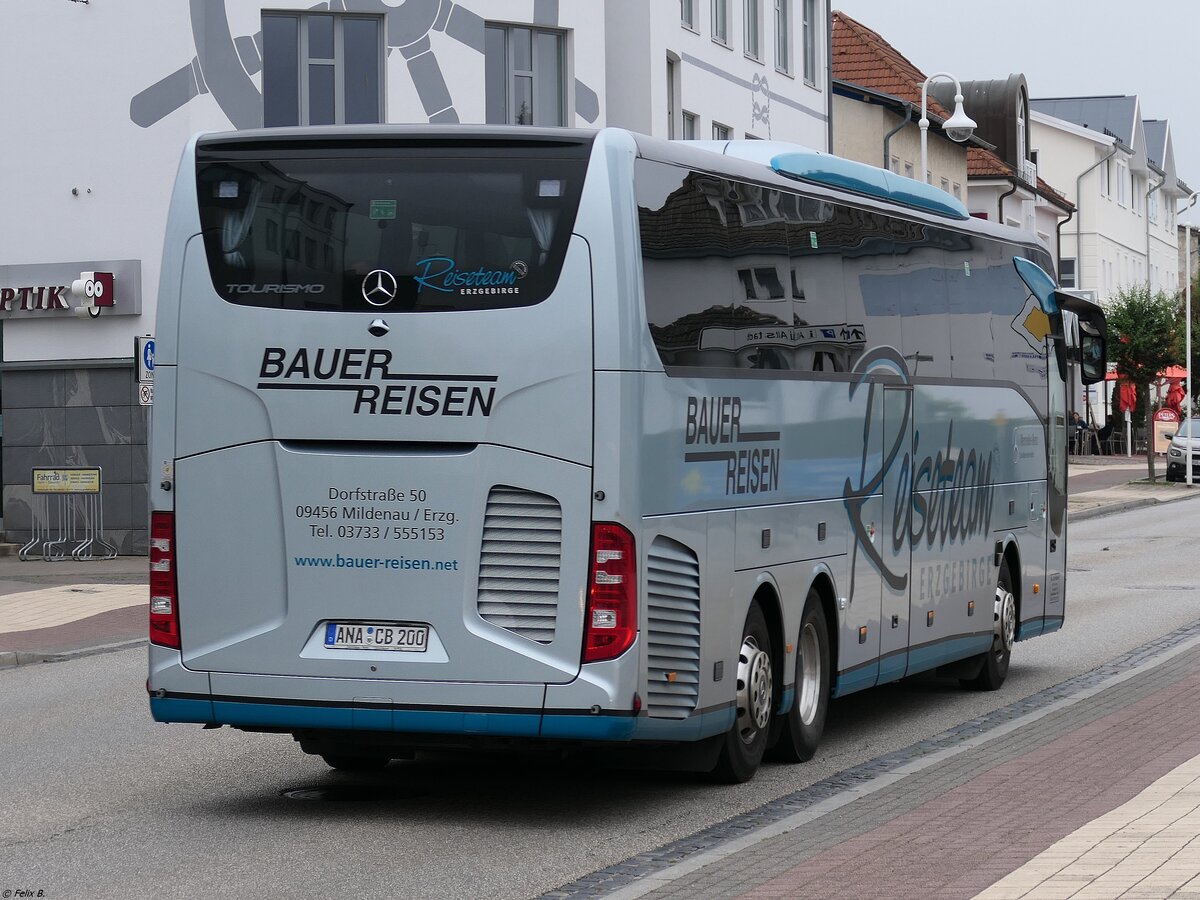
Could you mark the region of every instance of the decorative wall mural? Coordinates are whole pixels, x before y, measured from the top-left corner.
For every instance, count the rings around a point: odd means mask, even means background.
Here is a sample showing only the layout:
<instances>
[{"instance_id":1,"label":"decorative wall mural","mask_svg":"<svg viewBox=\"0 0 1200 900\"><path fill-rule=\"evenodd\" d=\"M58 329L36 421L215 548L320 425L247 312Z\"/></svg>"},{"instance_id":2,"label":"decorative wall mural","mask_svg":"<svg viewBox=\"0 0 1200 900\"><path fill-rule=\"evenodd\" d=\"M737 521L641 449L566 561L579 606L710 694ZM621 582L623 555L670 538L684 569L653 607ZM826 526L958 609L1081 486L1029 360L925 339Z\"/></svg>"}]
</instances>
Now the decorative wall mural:
<instances>
[{"instance_id":1,"label":"decorative wall mural","mask_svg":"<svg viewBox=\"0 0 1200 900\"><path fill-rule=\"evenodd\" d=\"M196 55L190 62L134 96L130 104L130 119L146 129L202 94L211 94L236 130L263 126L262 92L252 78L262 69L262 34L234 36L230 28L224 0L189 0L190 18ZM428 36L438 31L479 53L484 53L484 19L453 0L405 0L394 6L382 0L329 0L312 5L308 10L383 15L387 52L399 51L404 58L415 89L430 123L456 123L460 120ZM575 81L576 113L590 123L599 117L598 95L583 83ZM558 0L534 0L534 24L552 27L558 26Z\"/></svg>"}]
</instances>

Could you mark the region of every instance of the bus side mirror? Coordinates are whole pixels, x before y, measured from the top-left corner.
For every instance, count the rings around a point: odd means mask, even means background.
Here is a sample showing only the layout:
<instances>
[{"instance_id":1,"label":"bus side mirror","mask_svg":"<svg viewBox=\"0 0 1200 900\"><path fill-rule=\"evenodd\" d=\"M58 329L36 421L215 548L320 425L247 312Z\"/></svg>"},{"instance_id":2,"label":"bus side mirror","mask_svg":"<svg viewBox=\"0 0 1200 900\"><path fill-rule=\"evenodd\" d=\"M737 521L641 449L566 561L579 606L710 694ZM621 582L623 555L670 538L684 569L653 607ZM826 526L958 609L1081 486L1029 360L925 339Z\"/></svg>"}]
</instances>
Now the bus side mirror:
<instances>
[{"instance_id":1,"label":"bus side mirror","mask_svg":"<svg viewBox=\"0 0 1200 900\"><path fill-rule=\"evenodd\" d=\"M1103 335L1093 332L1090 324L1080 320L1080 347L1081 381L1084 385L1094 384L1104 381L1107 373L1106 339Z\"/></svg>"},{"instance_id":2,"label":"bus side mirror","mask_svg":"<svg viewBox=\"0 0 1200 900\"><path fill-rule=\"evenodd\" d=\"M1077 296L1058 291L1054 294L1060 308L1071 311L1078 319L1078 345L1075 349L1080 366L1080 380L1084 386L1105 381L1107 370L1107 325L1103 310L1096 304Z\"/></svg>"}]
</instances>

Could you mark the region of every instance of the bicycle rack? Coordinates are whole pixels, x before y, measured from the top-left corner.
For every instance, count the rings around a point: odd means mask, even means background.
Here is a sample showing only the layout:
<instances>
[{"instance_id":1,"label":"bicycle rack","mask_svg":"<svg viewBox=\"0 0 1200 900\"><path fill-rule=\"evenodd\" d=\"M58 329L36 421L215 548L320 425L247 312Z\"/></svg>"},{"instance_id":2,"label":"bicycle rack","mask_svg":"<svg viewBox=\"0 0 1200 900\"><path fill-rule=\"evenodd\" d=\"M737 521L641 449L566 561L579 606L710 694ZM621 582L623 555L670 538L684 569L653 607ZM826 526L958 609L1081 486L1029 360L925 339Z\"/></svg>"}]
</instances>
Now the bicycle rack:
<instances>
[{"instance_id":1,"label":"bicycle rack","mask_svg":"<svg viewBox=\"0 0 1200 900\"><path fill-rule=\"evenodd\" d=\"M24 561L37 556L47 561L61 561L69 557L77 561L116 558L117 547L103 539L102 475L99 467L63 467L59 468L33 468L31 480L33 493L31 539L18 550L18 558Z\"/></svg>"}]
</instances>

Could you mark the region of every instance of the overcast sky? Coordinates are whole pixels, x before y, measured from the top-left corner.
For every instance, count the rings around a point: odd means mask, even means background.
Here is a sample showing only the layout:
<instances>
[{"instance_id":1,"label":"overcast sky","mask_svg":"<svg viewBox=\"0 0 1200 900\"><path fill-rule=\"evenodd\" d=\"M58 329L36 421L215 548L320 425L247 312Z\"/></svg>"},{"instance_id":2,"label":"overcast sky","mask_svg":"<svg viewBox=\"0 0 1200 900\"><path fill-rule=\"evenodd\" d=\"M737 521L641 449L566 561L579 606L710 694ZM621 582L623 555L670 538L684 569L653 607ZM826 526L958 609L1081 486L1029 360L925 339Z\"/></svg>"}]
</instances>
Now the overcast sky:
<instances>
[{"instance_id":1,"label":"overcast sky","mask_svg":"<svg viewBox=\"0 0 1200 900\"><path fill-rule=\"evenodd\" d=\"M924 73L948 72L962 81L1002 78L1013 72L1025 74L1032 98L1095 95L1138 95L1143 119L1169 120L1178 177L1195 190L1200 188L1200 105L1197 101L1198 80L1184 78L1200 54L1200 1L1180 0L1010 0L831 0L832 6L877 32ZM1200 214L1192 213L1187 219L1200 222Z\"/></svg>"}]
</instances>

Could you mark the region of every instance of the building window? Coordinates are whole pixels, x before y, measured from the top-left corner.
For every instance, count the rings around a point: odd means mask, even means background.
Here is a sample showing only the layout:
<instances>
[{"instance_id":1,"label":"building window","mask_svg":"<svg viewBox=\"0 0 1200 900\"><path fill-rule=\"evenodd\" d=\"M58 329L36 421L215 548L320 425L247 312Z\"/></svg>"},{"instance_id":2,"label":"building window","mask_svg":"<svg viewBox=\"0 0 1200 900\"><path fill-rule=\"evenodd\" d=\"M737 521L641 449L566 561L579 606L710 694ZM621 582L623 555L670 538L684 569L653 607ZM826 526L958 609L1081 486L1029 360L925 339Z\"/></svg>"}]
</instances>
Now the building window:
<instances>
[{"instance_id":1,"label":"building window","mask_svg":"<svg viewBox=\"0 0 1200 900\"><path fill-rule=\"evenodd\" d=\"M731 135L731 130L729 126L726 126L714 121L712 124L712 139L724 141L730 139Z\"/></svg>"},{"instance_id":2,"label":"building window","mask_svg":"<svg viewBox=\"0 0 1200 900\"><path fill-rule=\"evenodd\" d=\"M696 132L697 122L697 116L693 113L684 111L682 116L683 122L683 132L682 136L684 140L695 140L697 136Z\"/></svg>"},{"instance_id":3,"label":"building window","mask_svg":"<svg viewBox=\"0 0 1200 900\"><path fill-rule=\"evenodd\" d=\"M890 156L890 165L889 167L891 172L898 174L900 173L900 162L899 158L895 156Z\"/></svg>"},{"instance_id":4,"label":"building window","mask_svg":"<svg viewBox=\"0 0 1200 900\"><path fill-rule=\"evenodd\" d=\"M564 45L563 33L556 31L488 24L485 29L485 107L487 124L561 126L566 124Z\"/></svg>"},{"instance_id":5,"label":"building window","mask_svg":"<svg viewBox=\"0 0 1200 900\"><path fill-rule=\"evenodd\" d=\"M1059 261L1059 276L1060 286L1064 288L1076 288L1076 260L1064 258Z\"/></svg>"},{"instance_id":6,"label":"building window","mask_svg":"<svg viewBox=\"0 0 1200 900\"><path fill-rule=\"evenodd\" d=\"M1127 202L1127 169L1124 163L1117 163L1117 201L1120 206L1125 207Z\"/></svg>"},{"instance_id":7,"label":"building window","mask_svg":"<svg viewBox=\"0 0 1200 900\"><path fill-rule=\"evenodd\" d=\"M816 0L802 0L803 8L803 49L804 55L803 66L804 70L803 75L805 81L810 84L815 85L816 81L817 53L817 45Z\"/></svg>"},{"instance_id":8,"label":"building window","mask_svg":"<svg viewBox=\"0 0 1200 900\"><path fill-rule=\"evenodd\" d=\"M775 65L778 70L785 73L791 73L791 0L775 0L774 20L775 32Z\"/></svg>"},{"instance_id":9,"label":"building window","mask_svg":"<svg viewBox=\"0 0 1200 900\"><path fill-rule=\"evenodd\" d=\"M910 162L905 161L904 166L904 176L910 178L914 178L914 165Z\"/></svg>"},{"instance_id":10,"label":"building window","mask_svg":"<svg viewBox=\"0 0 1200 900\"><path fill-rule=\"evenodd\" d=\"M1017 124L1016 131L1016 156L1018 163L1026 159L1026 139L1027 101L1024 90L1019 90L1016 105Z\"/></svg>"},{"instance_id":11,"label":"building window","mask_svg":"<svg viewBox=\"0 0 1200 900\"><path fill-rule=\"evenodd\" d=\"M950 183L948 178L942 177L940 180L940 186L942 191L948 193L950 192Z\"/></svg>"},{"instance_id":12,"label":"building window","mask_svg":"<svg viewBox=\"0 0 1200 900\"><path fill-rule=\"evenodd\" d=\"M744 37L743 42L745 55L756 60L760 59L761 17L761 12L760 8L761 0L744 0Z\"/></svg>"},{"instance_id":13,"label":"building window","mask_svg":"<svg viewBox=\"0 0 1200 900\"><path fill-rule=\"evenodd\" d=\"M696 31L696 14L695 6L696 0L680 0L681 6L681 22L682 26L690 30Z\"/></svg>"},{"instance_id":14,"label":"building window","mask_svg":"<svg viewBox=\"0 0 1200 900\"><path fill-rule=\"evenodd\" d=\"M728 34L728 24L729 0L711 0L711 18L712 40L727 46L729 41Z\"/></svg>"},{"instance_id":15,"label":"building window","mask_svg":"<svg viewBox=\"0 0 1200 900\"><path fill-rule=\"evenodd\" d=\"M952 190L953 196L957 199L961 200L961 187L960 183L953 183Z\"/></svg>"},{"instance_id":16,"label":"building window","mask_svg":"<svg viewBox=\"0 0 1200 900\"><path fill-rule=\"evenodd\" d=\"M678 67L675 59L668 55L666 65L667 93L667 139L676 139L676 114L678 94Z\"/></svg>"},{"instance_id":17,"label":"building window","mask_svg":"<svg viewBox=\"0 0 1200 900\"><path fill-rule=\"evenodd\" d=\"M282 14L264 13L262 19L263 45L263 122L266 127L278 126L381 123L383 106L382 47L382 21L379 17L296 13Z\"/></svg>"},{"instance_id":18,"label":"building window","mask_svg":"<svg viewBox=\"0 0 1200 900\"><path fill-rule=\"evenodd\" d=\"M1109 165L1109 161L1103 161L1100 166L1100 192L1103 197L1111 197L1111 179Z\"/></svg>"}]
</instances>

